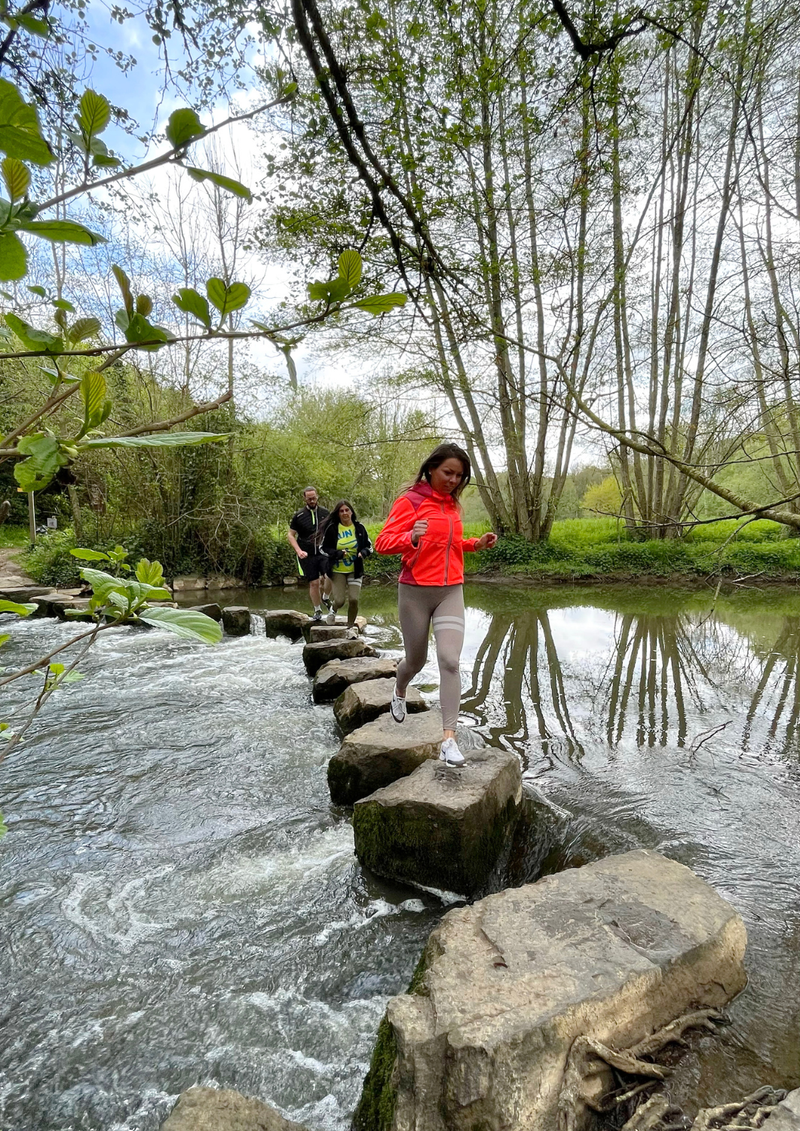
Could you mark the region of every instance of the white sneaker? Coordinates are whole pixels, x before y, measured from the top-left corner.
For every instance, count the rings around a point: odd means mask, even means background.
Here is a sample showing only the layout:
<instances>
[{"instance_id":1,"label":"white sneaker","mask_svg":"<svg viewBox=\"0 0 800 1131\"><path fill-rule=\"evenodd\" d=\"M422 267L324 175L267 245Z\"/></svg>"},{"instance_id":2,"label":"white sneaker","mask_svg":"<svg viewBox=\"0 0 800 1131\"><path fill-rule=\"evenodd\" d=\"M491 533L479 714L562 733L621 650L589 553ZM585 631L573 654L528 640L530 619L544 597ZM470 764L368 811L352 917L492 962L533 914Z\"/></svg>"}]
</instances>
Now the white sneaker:
<instances>
[{"instance_id":1,"label":"white sneaker","mask_svg":"<svg viewBox=\"0 0 800 1131\"><path fill-rule=\"evenodd\" d=\"M331 609L328 613L325 618L326 624L330 625L334 625L336 621L336 616L335 612Z\"/></svg>"},{"instance_id":2,"label":"white sneaker","mask_svg":"<svg viewBox=\"0 0 800 1131\"><path fill-rule=\"evenodd\" d=\"M400 723L404 723L406 716L406 701L405 697L399 697L396 692L396 686L390 704L390 712L395 722Z\"/></svg>"},{"instance_id":3,"label":"white sneaker","mask_svg":"<svg viewBox=\"0 0 800 1131\"><path fill-rule=\"evenodd\" d=\"M444 761L447 765L457 767L463 766L466 760L459 749L455 738L449 737L442 742L439 758Z\"/></svg>"}]
</instances>

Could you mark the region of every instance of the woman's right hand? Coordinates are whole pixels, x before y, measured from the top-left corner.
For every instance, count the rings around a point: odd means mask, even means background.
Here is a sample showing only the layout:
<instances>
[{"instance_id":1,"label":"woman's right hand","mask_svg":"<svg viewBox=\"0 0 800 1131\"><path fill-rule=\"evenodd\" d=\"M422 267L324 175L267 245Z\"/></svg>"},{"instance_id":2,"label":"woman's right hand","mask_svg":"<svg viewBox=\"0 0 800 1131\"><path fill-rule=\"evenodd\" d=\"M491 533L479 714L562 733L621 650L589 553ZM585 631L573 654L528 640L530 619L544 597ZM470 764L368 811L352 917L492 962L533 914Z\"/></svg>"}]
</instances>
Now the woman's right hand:
<instances>
[{"instance_id":1,"label":"woman's right hand","mask_svg":"<svg viewBox=\"0 0 800 1131\"><path fill-rule=\"evenodd\" d=\"M417 520L414 525L411 531L411 541L414 546L418 545L420 538L424 535L427 530L428 524L428 520Z\"/></svg>"},{"instance_id":2,"label":"woman's right hand","mask_svg":"<svg viewBox=\"0 0 800 1131\"><path fill-rule=\"evenodd\" d=\"M297 553L298 558L303 559L307 558L308 556L307 552L302 550L298 550Z\"/></svg>"}]
</instances>

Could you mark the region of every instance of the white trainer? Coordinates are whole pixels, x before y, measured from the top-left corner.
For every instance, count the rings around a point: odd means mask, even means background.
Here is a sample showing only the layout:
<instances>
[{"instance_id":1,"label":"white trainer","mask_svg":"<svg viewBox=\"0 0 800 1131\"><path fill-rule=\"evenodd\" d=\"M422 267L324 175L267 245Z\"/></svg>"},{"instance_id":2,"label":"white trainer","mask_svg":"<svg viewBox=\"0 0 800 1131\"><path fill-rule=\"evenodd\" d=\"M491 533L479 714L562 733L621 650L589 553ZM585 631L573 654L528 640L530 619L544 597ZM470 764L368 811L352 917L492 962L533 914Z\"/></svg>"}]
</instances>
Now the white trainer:
<instances>
[{"instance_id":1,"label":"white trainer","mask_svg":"<svg viewBox=\"0 0 800 1131\"><path fill-rule=\"evenodd\" d=\"M326 624L330 625L334 625L336 621L336 613L331 609L327 614L325 618Z\"/></svg>"},{"instance_id":2,"label":"white trainer","mask_svg":"<svg viewBox=\"0 0 800 1131\"><path fill-rule=\"evenodd\" d=\"M459 749L455 738L449 737L442 742L439 758L449 766L459 767L464 765L466 760Z\"/></svg>"},{"instance_id":3,"label":"white trainer","mask_svg":"<svg viewBox=\"0 0 800 1131\"><path fill-rule=\"evenodd\" d=\"M390 712L395 722L400 723L404 723L406 716L406 701L405 697L399 697L396 692L396 686L390 704Z\"/></svg>"}]
</instances>

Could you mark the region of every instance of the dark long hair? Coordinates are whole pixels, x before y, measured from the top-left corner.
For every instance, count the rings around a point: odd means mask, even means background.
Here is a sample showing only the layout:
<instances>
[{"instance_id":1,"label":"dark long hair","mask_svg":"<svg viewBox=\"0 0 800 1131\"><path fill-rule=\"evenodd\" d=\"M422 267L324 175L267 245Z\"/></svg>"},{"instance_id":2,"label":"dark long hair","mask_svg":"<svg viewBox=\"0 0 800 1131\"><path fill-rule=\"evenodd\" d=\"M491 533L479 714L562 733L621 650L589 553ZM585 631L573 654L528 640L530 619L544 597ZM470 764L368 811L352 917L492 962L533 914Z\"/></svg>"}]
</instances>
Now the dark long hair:
<instances>
[{"instance_id":1,"label":"dark long hair","mask_svg":"<svg viewBox=\"0 0 800 1131\"><path fill-rule=\"evenodd\" d=\"M329 527L335 523L338 525L339 519L339 511L342 505L347 506L351 510L353 523L357 522L357 516L352 505L348 500L340 499L332 508L329 515L320 526L318 541L320 546Z\"/></svg>"},{"instance_id":2,"label":"dark long hair","mask_svg":"<svg viewBox=\"0 0 800 1131\"><path fill-rule=\"evenodd\" d=\"M463 467L463 476L459 484L451 494L457 502L462 492L471 480L471 461L466 451L457 444L450 442L446 442L437 446L422 464L414 482L415 484L424 481L430 484L430 473L451 457L461 462Z\"/></svg>"}]
</instances>

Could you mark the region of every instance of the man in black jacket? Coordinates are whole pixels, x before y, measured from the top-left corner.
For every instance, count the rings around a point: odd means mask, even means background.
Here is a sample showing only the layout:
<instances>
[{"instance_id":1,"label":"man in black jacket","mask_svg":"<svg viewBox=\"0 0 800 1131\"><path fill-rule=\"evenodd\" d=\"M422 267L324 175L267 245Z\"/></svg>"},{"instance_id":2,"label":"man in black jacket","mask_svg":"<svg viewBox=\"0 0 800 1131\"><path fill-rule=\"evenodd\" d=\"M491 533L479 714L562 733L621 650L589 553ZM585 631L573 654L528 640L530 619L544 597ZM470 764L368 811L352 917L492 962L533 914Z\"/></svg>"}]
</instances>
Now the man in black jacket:
<instances>
[{"instance_id":1,"label":"man in black jacket","mask_svg":"<svg viewBox=\"0 0 800 1131\"><path fill-rule=\"evenodd\" d=\"M326 574L325 556L321 552L318 543L319 528L330 512L318 504L318 493L312 485L303 490L305 505L293 515L290 521L287 539L297 555L299 574L309 581L309 597L314 607L313 620L319 623L322 619L321 599L330 610L331 605L329 595L331 587L331 580Z\"/></svg>"}]
</instances>

